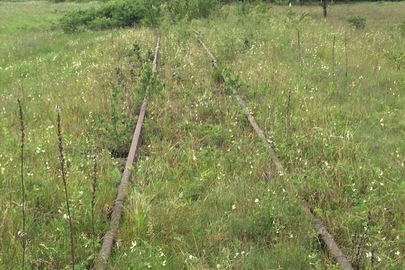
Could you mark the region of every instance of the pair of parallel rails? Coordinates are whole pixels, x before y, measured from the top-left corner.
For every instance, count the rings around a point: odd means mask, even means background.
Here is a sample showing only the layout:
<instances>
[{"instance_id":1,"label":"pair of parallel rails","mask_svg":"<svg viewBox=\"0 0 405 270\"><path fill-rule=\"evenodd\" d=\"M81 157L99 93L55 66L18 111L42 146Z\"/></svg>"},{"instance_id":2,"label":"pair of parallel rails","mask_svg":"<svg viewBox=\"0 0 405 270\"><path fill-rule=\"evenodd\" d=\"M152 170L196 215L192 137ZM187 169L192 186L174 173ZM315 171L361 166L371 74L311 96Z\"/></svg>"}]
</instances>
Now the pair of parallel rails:
<instances>
[{"instance_id":1,"label":"pair of parallel rails","mask_svg":"<svg viewBox=\"0 0 405 270\"><path fill-rule=\"evenodd\" d=\"M118 232L125 198L125 190L129 183L131 169L136 160L140 145L142 128L146 112L147 104L147 92L141 107L125 167L114 204L111 217L111 229L104 235L99 257L96 265L96 269L106 269L108 264L108 260L111 254L113 243ZM323 224L321 220L314 215L306 201L302 198L300 205L302 211L312 219L315 231L317 232L324 245L335 260L344 270L351 270L353 268L347 258L343 253L328 230ZM280 176L285 177L285 171L272 146L266 138L262 130L258 125L243 99L238 94L235 88L232 88L232 92L235 97L253 129L265 146L268 153ZM199 43L200 43L210 58L215 69L218 69L217 60L208 48L197 31L193 30ZM160 43L160 38L158 38L155 49L152 71L156 74ZM295 185L286 178L285 182L287 186L297 194L299 193ZM223 81L227 81L225 77L221 74Z\"/></svg>"}]
</instances>

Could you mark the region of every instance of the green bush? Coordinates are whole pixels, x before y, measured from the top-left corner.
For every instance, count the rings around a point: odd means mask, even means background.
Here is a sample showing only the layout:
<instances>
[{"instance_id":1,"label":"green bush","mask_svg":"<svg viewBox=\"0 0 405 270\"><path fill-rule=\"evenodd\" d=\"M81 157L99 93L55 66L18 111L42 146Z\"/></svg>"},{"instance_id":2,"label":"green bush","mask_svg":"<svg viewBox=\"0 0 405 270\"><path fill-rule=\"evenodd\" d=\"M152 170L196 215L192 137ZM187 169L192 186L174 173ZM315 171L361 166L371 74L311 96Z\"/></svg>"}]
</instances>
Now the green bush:
<instances>
[{"instance_id":1,"label":"green bush","mask_svg":"<svg viewBox=\"0 0 405 270\"><path fill-rule=\"evenodd\" d=\"M364 17L356 15L357 16L352 16L348 18L348 22L357 29L360 29L365 27L366 19Z\"/></svg>"},{"instance_id":2,"label":"green bush","mask_svg":"<svg viewBox=\"0 0 405 270\"><path fill-rule=\"evenodd\" d=\"M102 17L96 17L94 20L90 21L87 25L89 29L97 30L101 30L111 28L118 25L118 23L114 18Z\"/></svg>"},{"instance_id":3,"label":"green bush","mask_svg":"<svg viewBox=\"0 0 405 270\"><path fill-rule=\"evenodd\" d=\"M184 19L190 20L198 18L207 18L217 6L218 2L215 0L170 0L166 1L162 0L109 0L98 9L82 10L77 10L69 13L60 20L61 25L65 32L73 32L86 29L99 30L114 27L129 27L139 23L151 26L158 25L161 15L162 7L168 13L172 21L180 21ZM59 2L64 0L55 0Z\"/></svg>"},{"instance_id":4,"label":"green bush","mask_svg":"<svg viewBox=\"0 0 405 270\"><path fill-rule=\"evenodd\" d=\"M66 32L72 32L77 31L84 27L96 18L96 11L93 7L92 9L84 10L75 10L73 11L61 18L60 22L63 30Z\"/></svg>"},{"instance_id":5,"label":"green bush","mask_svg":"<svg viewBox=\"0 0 405 270\"><path fill-rule=\"evenodd\" d=\"M63 17L60 21L62 27L65 32L73 32L87 29L100 30L113 27L129 27L142 22L143 21L149 24L156 24L158 20L157 20L160 10L158 9L160 1L158 0L149 1L143 0L111 0L102 5L99 9L77 10L69 13Z\"/></svg>"}]
</instances>

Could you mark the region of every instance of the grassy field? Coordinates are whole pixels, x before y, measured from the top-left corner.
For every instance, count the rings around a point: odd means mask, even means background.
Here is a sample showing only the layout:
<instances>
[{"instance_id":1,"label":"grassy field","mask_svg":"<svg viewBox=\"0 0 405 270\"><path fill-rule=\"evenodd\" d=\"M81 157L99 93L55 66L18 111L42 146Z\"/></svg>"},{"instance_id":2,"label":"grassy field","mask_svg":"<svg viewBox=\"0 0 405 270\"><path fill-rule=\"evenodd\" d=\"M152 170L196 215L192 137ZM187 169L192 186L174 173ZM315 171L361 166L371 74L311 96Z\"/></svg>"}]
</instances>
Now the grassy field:
<instances>
[{"instance_id":1,"label":"grassy field","mask_svg":"<svg viewBox=\"0 0 405 270\"><path fill-rule=\"evenodd\" d=\"M0 232L0 269L15 269L21 266L23 237L27 238L26 269L69 269L70 259L69 232L60 169L56 125L56 103L61 109L63 139L68 173L67 178L76 247L76 269L90 269L98 255L101 237L109 227L109 217L123 169L122 159L129 146L146 86L150 88L148 110L140 155L127 196L122 224L110 262L110 269L340 269L321 246L310 219L301 211L300 200L306 200L316 216L322 220L356 269L405 269L405 167L405 88L404 63L405 41L399 25L405 20L405 3L368 3L332 5L325 21L320 6L287 7L264 4L237 4L220 7L208 19L171 24L164 21L157 29L139 28L65 34L58 28L58 19L70 9L96 7L97 3L54 3L34 1L30 2L0 2L0 190ZM276 150L286 170L286 176L278 175L265 148L253 131L229 88L236 87ZM17 98L22 100L25 126L24 178L26 191L26 231L22 233L22 199L20 165L20 131ZM150 74L151 57L157 36L162 36L157 82ZM219 71L213 70L210 60L195 38L192 28L197 30L218 60ZM352 15L365 18L365 27L357 29L347 21ZM96 175L94 231L91 212L92 187ZM291 190L286 181L294 183L299 191ZM227 82L221 82L220 73L228 78ZM96 155L97 173L93 174Z\"/></svg>"}]
</instances>

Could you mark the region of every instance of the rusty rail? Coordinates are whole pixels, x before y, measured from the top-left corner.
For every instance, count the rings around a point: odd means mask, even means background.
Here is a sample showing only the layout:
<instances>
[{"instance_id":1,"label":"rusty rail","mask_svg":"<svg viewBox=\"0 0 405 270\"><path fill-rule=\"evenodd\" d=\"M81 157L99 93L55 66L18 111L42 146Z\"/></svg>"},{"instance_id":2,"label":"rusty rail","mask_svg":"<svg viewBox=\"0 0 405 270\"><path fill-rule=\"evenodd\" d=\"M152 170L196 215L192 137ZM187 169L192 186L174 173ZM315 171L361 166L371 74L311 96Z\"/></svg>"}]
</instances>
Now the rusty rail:
<instances>
[{"instance_id":1,"label":"rusty rail","mask_svg":"<svg viewBox=\"0 0 405 270\"><path fill-rule=\"evenodd\" d=\"M336 262L339 263L344 270L352 270L353 268L348 260L335 241L332 235L329 233L327 228L323 225L322 221L313 214L310 208L305 200L302 200L300 205L303 212L312 218L315 230L319 234L321 239L325 245ZM232 91L239 103L247 118L255 132L265 145L267 150L275 165L280 176L285 176L285 171L274 150L270 143L267 140L263 132L258 125L255 120L252 114L247 107L246 104L233 87ZM214 67L217 69L217 61L213 55L205 44L202 40L197 30L193 30L196 35L196 37L207 53L210 57ZM287 180L286 182L298 195L299 193L295 185L291 183ZM224 81L226 81L226 77L222 76Z\"/></svg>"},{"instance_id":2,"label":"rusty rail","mask_svg":"<svg viewBox=\"0 0 405 270\"><path fill-rule=\"evenodd\" d=\"M111 229L104 235L99 257L96 265L95 269L106 269L109 256L111 255L112 247L113 243L118 232L121 216L122 216L123 204L125 197L125 192L129 182L131 171L133 164L137 157L137 153L139 149L141 133L147 106L146 94L143 103L141 107L132 141L128 155L125 167L120 184L118 190L113 209L111 217ZM160 42L160 38L158 38L156 47L155 52L152 71L156 73L157 65L157 61Z\"/></svg>"}]
</instances>

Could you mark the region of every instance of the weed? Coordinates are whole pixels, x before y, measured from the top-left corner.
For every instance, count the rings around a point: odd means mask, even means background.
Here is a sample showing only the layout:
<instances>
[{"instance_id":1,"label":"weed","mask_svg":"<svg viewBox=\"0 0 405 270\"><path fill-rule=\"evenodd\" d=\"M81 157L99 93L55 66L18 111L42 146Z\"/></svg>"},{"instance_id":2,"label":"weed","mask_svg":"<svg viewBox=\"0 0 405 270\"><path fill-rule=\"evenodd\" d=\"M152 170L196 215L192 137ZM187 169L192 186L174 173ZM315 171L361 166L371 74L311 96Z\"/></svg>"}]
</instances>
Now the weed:
<instances>
[{"instance_id":1,"label":"weed","mask_svg":"<svg viewBox=\"0 0 405 270\"><path fill-rule=\"evenodd\" d=\"M141 86L136 89L137 93L140 94L142 93L147 94L155 94L160 92L165 86L165 84L158 79L158 75L152 71L152 67L150 67L150 63L145 63L142 68L140 76L140 80Z\"/></svg>"},{"instance_id":2,"label":"weed","mask_svg":"<svg viewBox=\"0 0 405 270\"><path fill-rule=\"evenodd\" d=\"M23 113L22 105L20 99L18 99L19 115L20 122L21 136L21 141L20 148L21 152L20 167L21 186L22 202L22 229L20 233L21 239L22 237L22 269L26 268L25 267L26 247L26 238L27 240L26 231L26 224L25 203L25 193L24 172L24 155L25 133L25 129Z\"/></svg>"},{"instance_id":3,"label":"weed","mask_svg":"<svg viewBox=\"0 0 405 270\"><path fill-rule=\"evenodd\" d=\"M66 208L67 212L67 216L69 224L70 246L71 259L72 269L74 270L75 268L75 254L74 235L72 223L72 218L69 204L69 200L67 184L66 173L66 164L63 147L61 124L60 110L58 105L56 105L57 121L57 129L58 145L59 153L60 169L61 177L63 182L65 198Z\"/></svg>"},{"instance_id":4,"label":"weed","mask_svg":"<svg viewBox=\"0 0 405 270\"><path fill-rule=\"evenodd\" d=\"M93 164L94 162L93 171L92 183L91 196L91 213L92 233L92 237L94 238L96 237L95 228L95 204L97 185L97 164L98 162L97 155L94 155L93 158ZM93 254L96 254L96 244L94 240L93 241Z\"/></svg>"},{"instance_id":5,"label":"weed","mask_svg":"<svg viewBox=\"0 0 405 270\"><path fill-rule=\"evenodd\" d=\"M356 15L348 18L347 20L351 25L357 29L361 29L365 28L366 23L366 19L364 17L357 15Z\"/></svg>"},{"instance_id":6,"label":"weed","mask_svg":"<svg viewBox=\"0 0 405 270\"><path fill-rule=\"evenodd\" d=\"M392 51L385 54L385 55L393 64L397 69L398 71L402 70L400 69L405 66L405 52L401 51L397 51L397 52Z\"/></svg>"},{"instance_id":7,"label":"weed","mask_svg":"<svg viewBox=\"0 0 405 270\"><path fill-rule=\"evenodd\" d=\"M242 88L243 85L242 84L240 76L231 75L227 75L225 76L226 80L225 90L227 94L230 94L234 92L239 93Z\"/></svg>"}]
</instances>

